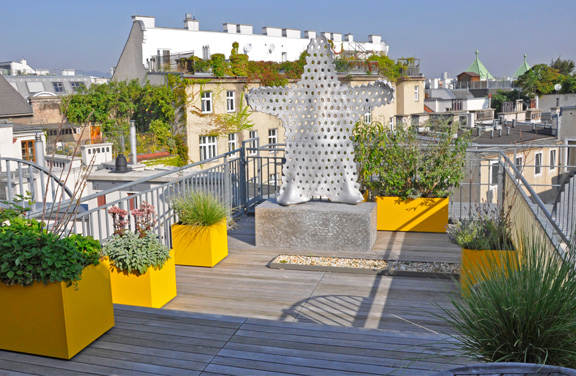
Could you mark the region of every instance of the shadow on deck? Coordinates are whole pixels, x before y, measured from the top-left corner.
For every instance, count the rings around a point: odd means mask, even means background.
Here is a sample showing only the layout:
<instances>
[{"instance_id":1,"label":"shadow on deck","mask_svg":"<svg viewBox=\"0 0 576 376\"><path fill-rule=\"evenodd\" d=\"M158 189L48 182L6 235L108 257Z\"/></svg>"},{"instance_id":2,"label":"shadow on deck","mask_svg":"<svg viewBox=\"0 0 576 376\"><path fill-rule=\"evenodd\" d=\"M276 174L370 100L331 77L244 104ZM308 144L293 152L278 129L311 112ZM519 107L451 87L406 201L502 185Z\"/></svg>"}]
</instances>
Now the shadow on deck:
<instances>
[{"instance_id":1,"label":"shadow on deck","mask_svg":"<svg viewBox=\"0 0 576 376\"><path fill-rule=\"evenodd\" d=\"M445 306L449 303L449 295L457 292L454 282L448 280L339 273L280 270L267 268L267 264L275 256L290 251L259 248L254 245L254 218L246 216L229 236L230 255L214 268L177 267L178 296L161 309L115 306L116 326L70 361L0 351L0 375L288 375L356 375L360 374L423 375L469 362L458 355L456 347L445 333L447 327L435 314L441 313L436 305ZM418 261L458 261L458 249L442 234L379 233L376 245L370 256ZM364 254L339 251L338 256L357 257ZM328 253L310 250L310 254L320 255Z\"/></svg>"}]
</instances>

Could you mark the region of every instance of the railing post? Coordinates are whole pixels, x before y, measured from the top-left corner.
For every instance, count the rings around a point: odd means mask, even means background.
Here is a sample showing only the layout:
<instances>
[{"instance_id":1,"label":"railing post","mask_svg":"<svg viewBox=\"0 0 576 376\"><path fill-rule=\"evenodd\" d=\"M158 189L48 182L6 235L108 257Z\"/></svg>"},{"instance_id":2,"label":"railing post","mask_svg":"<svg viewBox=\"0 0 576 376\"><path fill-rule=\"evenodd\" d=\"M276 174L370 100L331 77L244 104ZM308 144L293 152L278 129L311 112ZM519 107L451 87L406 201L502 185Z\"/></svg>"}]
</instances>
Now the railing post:
<instances>
[{"instance_id":1,"label":"railing post","mask_svg":"<svg viewBox=\"0 0 576 376\"><path fill-rule=\"evenodd\" d=\"M499 213L502 213L504 209L505 185L504 180L505 182L504 176L505 170L504 161L502 157L502 151L499 151L498 164L498 192L497 205Z\"/></svg>"},{"instance_id":2,"label":"railing post","mask_svg":"<svg viewBox=\"0 0 576 376\"><path fill-rule=\"evenodd\" d=\"M228 205L232 206L231 187L232 182L231 182L229 165L228 156L226 156L228 155L224 156L224 191L225 199Z\"/></svg>"},{"instance_id":3,"label":"railing post","mask_svg":"<svg viewBox=\"0 0 576 376\"><path fill-rule=\"evenodd\" d=\"M239 161L240 165L239 172L239 191L240 206L245 213L247 209L246 205L247 201L247 186L246 173L247 165L246 157L247 159L246 150L246 145L243 141L240 151L240 156Z\"/></svg>"}]
</instances>

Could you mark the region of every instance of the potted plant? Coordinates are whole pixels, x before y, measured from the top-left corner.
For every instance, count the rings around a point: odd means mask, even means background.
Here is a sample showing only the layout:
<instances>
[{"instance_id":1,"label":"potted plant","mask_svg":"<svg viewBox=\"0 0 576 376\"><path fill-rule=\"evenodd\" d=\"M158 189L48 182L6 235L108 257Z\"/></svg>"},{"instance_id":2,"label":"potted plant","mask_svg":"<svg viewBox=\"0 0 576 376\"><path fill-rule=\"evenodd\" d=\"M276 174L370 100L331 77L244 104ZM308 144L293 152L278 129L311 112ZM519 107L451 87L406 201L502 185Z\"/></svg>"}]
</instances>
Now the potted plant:
<instances>
[{"instance_id":1,"label":"potted plant","mask_svg":"<svg viewBox=\"0 0 576 376\"><path fill-rule=\"evenodd\" d=\"M549 240L538 236L519 233L516 242L516 258L504 258L504 268L497 264L500 260L493 258L487 260L491 267L483 270L483 282L477 284L466 293L452 297L452 306L440 308L442 313L439 317L444 318L454 331L453 338L459 342L459 347L465 354L477 360L485 362L529 363L562 367L576 368L576 262L574 245L570 249L557 250ZM492 366L472 373L476 375L507 373ZM508 369L510 374L522 374L539 367Z\"/></svg>"},{"instance_id":2,"label":"potted plant","mask_svg":"<svg viewBox=\"0 0 576 376\"><path fill-rule=\"evenodd\" d=\"M447 232L451 240L462 248L461 252L460 281L463 291L467 292L471 287L484 280L491 268L503 269L507 264L513 264L516 258L515 249L511 234L510 212L503 210L490 210L487 204L478 208L473 217L461 220L447 226Z\"/></svg>"},{"instance_id":3,"label":"potted plant","mask_svg":"<svg viewBox=\"0 0 576 376\"><path fill-rule=\"evenodd\" d=\"M114 321L109 272L104 265L100 263L101 251L100 243L92 238L74 234L66 236L47 230L45 224L34 219L24 217L24 210L17 204L0 210L0 300L2 304L0 311L0 349L60 358L69 359L114 326Z\"/></svg>"},{"instance_id":4,"label":"potted plant","mask_svg":"<svg viewBox=\"0 0 576 376\"><path fill-rule=\"evenodd\" d=\"M378 121L367 124L360 122L355 127L353 132L355 144L355 157L359 167L359 182L366 190L366 198L377 203L377 230L396 231L444 232L448 222L448 198L453 187L459 184L464 175L464 166L469 139L465 135L454 138L451 127L439 125L424 135L419 135L414 128L400 126L393 130L387 129Z\"/></svg>"},{"instance_id":5,"label":"potted plant","mask_svg":"<svg viewBox=\"0 0 576 376\"><path fill-rule=\"evenodd\" d=\"M112 215L115 232L113 236L105 240L103 250L107 257L104 262L109 266L111 273L113 303L159 308L163 306L177 295L174 257L172 252L162 244L152 230L156 222L156 213L153 206L143 201L139 208L131 211L131 215L134 217L135 231L126 230L128 211L114 206L107 211Z\"/></svg>"},{"instance_id":6,"label":"potted plant","mask_svg":"<svg viewBox=\"0 0 576 376\"><path fill-rule=\"evenodd\" d=\"M172 226L172 245L175 252L176 264L209 267L214 266L228 255L227 228L227 217L231 223L231 208L218 197L211 193L202 191L188 190L174 195L171 200L173 208L180 222Z\"/></svg>"}]
</instances>

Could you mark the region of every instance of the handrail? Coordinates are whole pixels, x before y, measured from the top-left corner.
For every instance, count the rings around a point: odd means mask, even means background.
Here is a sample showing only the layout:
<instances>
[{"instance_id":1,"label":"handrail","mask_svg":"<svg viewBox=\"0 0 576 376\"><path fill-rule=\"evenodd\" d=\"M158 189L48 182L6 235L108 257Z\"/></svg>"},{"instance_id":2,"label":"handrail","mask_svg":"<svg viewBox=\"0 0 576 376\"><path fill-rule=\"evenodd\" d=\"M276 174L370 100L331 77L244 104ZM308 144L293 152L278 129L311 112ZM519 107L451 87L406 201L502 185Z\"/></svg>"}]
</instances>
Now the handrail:
<instances>
[{"instance_id":1,"label":"handrail","mask_svg":"<svg viewBox=\"0 0 576 376\"><path fill-rule=\"evenodd\" d=\"M517 182L519 180L521 181L524 187L532 197L538 207L560 237L563 243L569 246L571 243L562 230L556 223L551 214L547 209L540 198L522 174L510 160L502 151L499 151L499 157L503 159L508 165L508 169L505 163L499 162L503 167L503 169L513 181ZM559 244L557 244L557 240L551 237L549 233L543 225L543 228L554 246L556 247L557 251L562 251ZM518 189L525 199L529 204L530 200L522 189ZM534 215L538 220L538 214L530 206ZM521 188L517 183L516 184L517 188ZM511 168L512 172L509 172Z\"/></svg>"},{"instance_id":2,"label":"handrail","mask_svg":"<svg viewBox=\"0 0 576 376\"><path fill-rule=\"evenodd\" d=\"M27 160L9 157L0 157L0 161L6 161L7 172L7 182L9 186L8 191L8 200L11 201L12 199L12 194L10 186L11 185L10 168L10 162L14 162L19 165L21 164L25 164L36 169L37 170L43 172L47 175L64 190L69 197L73 197L72 191L67 187L65 183L61 181L58 177L53 174L52 171L33 162ZM43 179L41 179L41 187L43 190L44 183Z\"/></svg>"}]
</instances>

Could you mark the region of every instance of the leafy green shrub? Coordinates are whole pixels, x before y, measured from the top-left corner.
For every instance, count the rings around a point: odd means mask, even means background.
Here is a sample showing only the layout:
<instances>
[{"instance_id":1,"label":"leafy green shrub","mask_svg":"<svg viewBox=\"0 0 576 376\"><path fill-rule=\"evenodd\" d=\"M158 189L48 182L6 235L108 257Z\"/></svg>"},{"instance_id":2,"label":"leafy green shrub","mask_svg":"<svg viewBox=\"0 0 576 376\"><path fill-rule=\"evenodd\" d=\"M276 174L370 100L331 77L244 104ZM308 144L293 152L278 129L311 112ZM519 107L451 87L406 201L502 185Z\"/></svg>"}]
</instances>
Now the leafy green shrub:
<instances>
[{"instance_id":1,"label":"leafy green shrub","mask_svg":"<svg viewBox=\"0 0 576 376\"><path fill-rule=\"evenodd\" d=\"M223 54L218 54L220 53L211 55L211 63L213 75L217 77L223 77L229 74L229 68L228 64L225 60L225 55Z\"/></svg>"},{"instance_id":2,"label":"leafy green shrub","mask_svg":"<svg viewBox=\"0 0 576 376\"><path fill-rule=\"evenodd\" d=\"M488 268L481 268L478 272L483 281L462 295L452 299L453 308L441 308L444 314L443 318L458 332L455 336L465 353L478 359L490 362L515 362L547 364L572 368L576 367L576 275L574 249L567 253L566 258L560 257L552 247L542 241L528 238L524 235L514 256L506 259L506 263L502 268L496 267L499 260L495 259L487 261L494 267ZM467 283L471 282L471 277L463 277L468 278Z\"/></svg>"},{"instance_id":3,"label":"leafy green shrub","mask_svg":"<svg viewBox=\"0 0 576 376\"><path fill-rule=\"evenodd\" d=\"M157 215L152 205L143 201L139 207L129 213L135 218L134 222L136 227L134 232L127 230L126 227L129 222L127 219L128 211L114 206L110 207L107 212L112 215L113 221L113 225L115 230L113 236L105 240L103 250L104 254L109 257L110 265L121 271L130 273L135 272L144 274L150 266L160 270L170 257L168 248L162 244L152 230L153 226L157 223L156 219Z\"/></svg>"},{"instance_id":4,"label":"leafy green shrub","mask_svg":"<svg viewBox=\"0 0 576 376\"><path fill-rule=\"evenodd\" d=\"M463 136L453 139L451 127L438 125L434 132L430 132L426 137L426 141L419 137L415 130L411 127L399 127L394 130L386 129L381 123L377 122L366 124L360 122L355 125L353 132L355 144L355 159L359 166L359 179L362 186L368 190L369 198L373 200L375 196L397 196L404 200L411 198L428 197L441 198L448 197L452 188L460 182L464 176L464 166L467 148L469 143L467 137Z\"/></svg>"},{"instance_id":5,"label":"leafy green shrub","mask_svg":"<svg viewBox=\"0 0 576 376\"><path fill-rule=\"evenodd\" d=\"M172 197L172 206L179 217L181 224L188 225L208 227L218 223L227 218L231 219L231 209L222 200L211 193L200 191L189 190L180 193Z\"/></svg>"},{"instance_id":6,"label":"leafy green shrub","mask_svg":"<svg viewBox=\"0 0 576 376\"><path fill-rule=\"evenodd\" d=\"M65 282L69 285L81 279L82 272L85 267L92 264L97 266L100 255L100 243L90 237L77 235L61 238L56 234L48 231L42 227L41 223L33 219L25 219L21 215L4 220L0 225L0 281L7 285L18 285L27 286L39 281L45 284L53 282Z\"/></svg>"},{"instance_id":7,"label":"leafy green shrub","mask_svg":"<svg viewBox=\"0 0 576 376\"><path fill-rule=\"evenodd\" d=\"M477 216L459 221L454 224L447 226L447 232L451 240L455 243L464 248L474 250L515 250L511 238L511 224L509 218L509 213L501 212L495 215L493 215L485 208L478 211Z\"/></svg>"},{"instance_id":8,"label":"leafy green shrub","mask_svg":"<svg viewBox=\"0 0 576 376\"><path fill-rule=\"evenodd\" d=\"M158 241L157 236L151 231L145 231L144 236L128 231L123 234L116 234L106 240L104 247L104 254L109 257L111 265L122 271L125 271L129 273L136 272L143 274L147 271L150 266L160 270L164 265L165 261L169 259L169 249Z\"/></svg>"}]
</instances>

